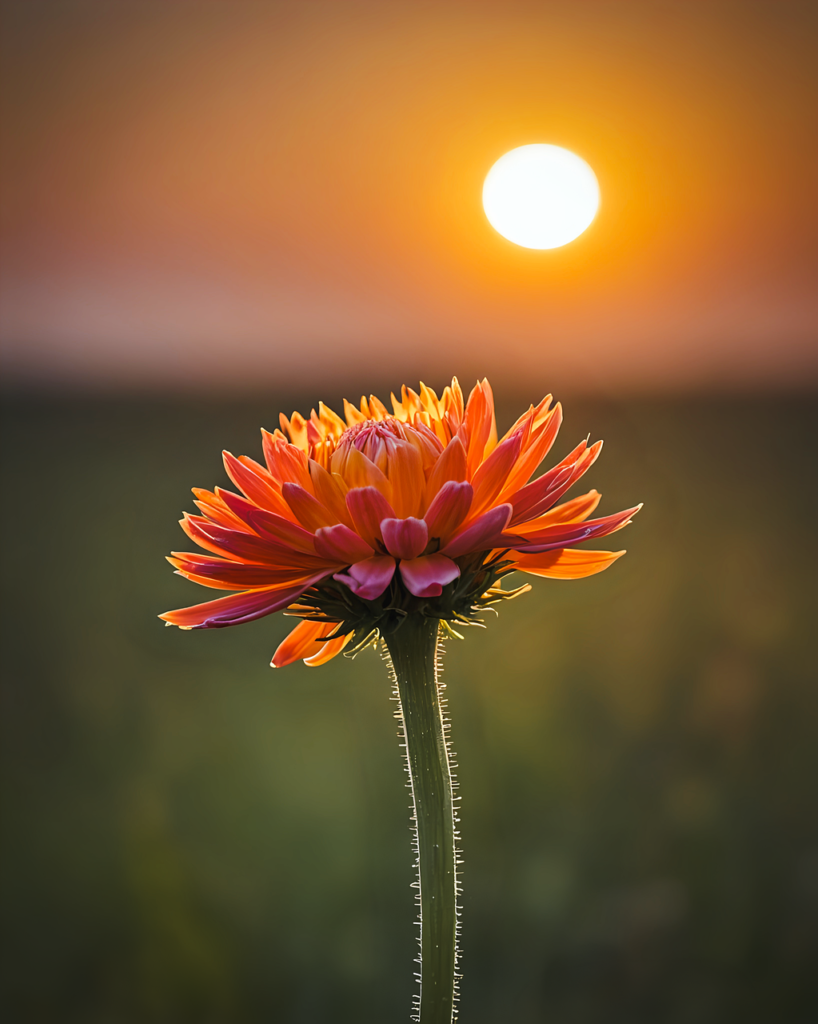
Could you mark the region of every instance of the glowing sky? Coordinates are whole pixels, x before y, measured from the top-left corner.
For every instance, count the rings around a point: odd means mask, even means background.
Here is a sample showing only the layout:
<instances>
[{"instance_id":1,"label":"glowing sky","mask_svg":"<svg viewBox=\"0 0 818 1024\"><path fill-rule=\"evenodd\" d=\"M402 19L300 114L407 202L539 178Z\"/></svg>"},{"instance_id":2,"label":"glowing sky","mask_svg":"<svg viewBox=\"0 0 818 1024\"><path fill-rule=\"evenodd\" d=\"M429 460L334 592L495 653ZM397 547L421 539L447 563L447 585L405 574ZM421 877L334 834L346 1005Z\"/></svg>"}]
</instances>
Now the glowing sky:
<instances>
[{"instance_id":1,"label":"glowing sky","mask_svg":"<svg viewBox=\"0 0 818 1024\"><path fill-rule=\"evenodd\" d=\"M663 388L801 383L818 375L817 263L816 7L802 3L405 3L107 3L26 1L3 5L2 310L3 366L11 379L149 386L300 383L311 377L346 381L440 379L453 372L573 388ZM552 143L584 156L599 180L604 205L586 232L564 248L532 251L505 241L487 222L481 203L482 180L503 152L532 143Z\"/></svg>"}]
</instances>

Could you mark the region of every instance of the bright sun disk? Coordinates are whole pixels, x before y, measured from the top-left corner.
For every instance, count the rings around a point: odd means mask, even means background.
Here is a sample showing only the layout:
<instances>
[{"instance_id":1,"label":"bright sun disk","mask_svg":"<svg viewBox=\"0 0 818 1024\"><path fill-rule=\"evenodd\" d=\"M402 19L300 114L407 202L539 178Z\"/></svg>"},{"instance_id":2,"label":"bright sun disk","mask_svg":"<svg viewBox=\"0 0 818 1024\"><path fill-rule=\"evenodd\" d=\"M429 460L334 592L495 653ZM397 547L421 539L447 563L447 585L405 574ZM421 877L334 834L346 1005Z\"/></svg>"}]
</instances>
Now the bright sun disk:
<instances>
[{"instance_id":1,"label":"bright sun disk","mask_svg":"<svg viewBox=\"0 0 818 1024\"><path fill-rule=\"evenodd\" d=\"M580 235L593 221L599 205L599 186L593 170L583 159L562 147L546 144L532 144L513 149L500 158L491 168L485 180L483 190L483 206L489 222L502 236L520 246L535 249L549 249L563 246Z\"/></svg>"}]
</instances>

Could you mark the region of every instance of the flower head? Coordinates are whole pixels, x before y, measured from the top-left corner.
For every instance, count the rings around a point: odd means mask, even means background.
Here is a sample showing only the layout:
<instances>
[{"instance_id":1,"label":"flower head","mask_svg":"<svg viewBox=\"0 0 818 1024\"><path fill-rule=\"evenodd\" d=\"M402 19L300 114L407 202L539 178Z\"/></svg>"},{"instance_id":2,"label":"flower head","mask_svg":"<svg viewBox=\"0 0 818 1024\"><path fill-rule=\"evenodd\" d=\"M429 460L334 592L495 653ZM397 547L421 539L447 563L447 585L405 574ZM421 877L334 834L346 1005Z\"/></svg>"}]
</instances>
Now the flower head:
<instances>
[{"instance_id":1,"label":"flower head","mask_svg":"<svg viewBox=\"0 0 818 1024\"><path fill-rule=\"evenodd\" d=\"M559 579L581 578L605 569L624 552L581 550L572 545L612 533L628 524L639 506L607 517L589 519L601 497L595 490L560 504L560 499L597 458L602 442L583 442L556 466L530 481L554 442L563 416L549 396L526 412L498 441L491 388L486 380L477 384L466 403L456 378L440 397L422 383L419 393L403 387L400 401L392 395L392 413L374 395L356 407L345 401L344 419L322 404L309 418L280 416L281 430L261 432L265 464L224 452L225 469L238 491L193 489L201 515L185 515L180 525L205 554L175 552L169 560L181 575L209 587L238 593L160 616L184 629L221 627L249 621L282 609L303 619L277 649L272 664L279 667L301 658L309 665L322 664L350 644L353 649L397 628L407 614L423 614L445 624L473 621L483 607L525 590L504 591L499 581L512 570Z\"/></svg>"}]
</instances>

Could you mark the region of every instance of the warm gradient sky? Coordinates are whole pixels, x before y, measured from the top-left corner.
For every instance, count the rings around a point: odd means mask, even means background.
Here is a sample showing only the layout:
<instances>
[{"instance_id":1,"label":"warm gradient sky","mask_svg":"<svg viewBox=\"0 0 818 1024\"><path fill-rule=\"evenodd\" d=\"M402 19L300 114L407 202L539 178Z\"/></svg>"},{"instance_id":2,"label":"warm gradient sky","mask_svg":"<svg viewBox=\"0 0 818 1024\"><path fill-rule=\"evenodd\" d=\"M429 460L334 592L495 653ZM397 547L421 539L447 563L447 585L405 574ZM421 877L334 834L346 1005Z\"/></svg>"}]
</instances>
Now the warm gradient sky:
<instances>
[{"instance_id":1,"label":"warm gradient sky","mask_svg":"<svg viewBox=\"0 0 818 1024\"><path fill-rule=\"evenodd\" d=\"M21 0L3 4L2 305L3 366L13 381L130 386L299 386L309 377L356 387L363 377L412 381L487 373L499 382L533 378L569 389L783 386L818 380L818 60L818 6L809 2L453 2L126 2ZM587 159L599 178L603 204L591 229L567 247L547 252L522 249L496 235L481 210L481 182L494 161L507 150L533 141L561 144Z\"/></svg>"}]
</instances>

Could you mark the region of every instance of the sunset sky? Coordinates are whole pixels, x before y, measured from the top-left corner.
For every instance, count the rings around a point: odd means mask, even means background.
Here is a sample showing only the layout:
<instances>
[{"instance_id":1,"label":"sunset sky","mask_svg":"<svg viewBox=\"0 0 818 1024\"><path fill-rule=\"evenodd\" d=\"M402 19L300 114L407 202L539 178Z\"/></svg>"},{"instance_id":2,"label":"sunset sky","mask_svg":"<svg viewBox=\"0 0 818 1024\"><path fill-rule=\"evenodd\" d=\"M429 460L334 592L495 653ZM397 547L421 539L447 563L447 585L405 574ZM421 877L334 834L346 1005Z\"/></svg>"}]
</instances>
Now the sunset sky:
<instances>
[{"instance_id":1,"label":"sunset sky","mask_svg":"<svg viewBox=\"0 0 818 1024\"><path fill-rule=\"evenodd\" d=\"M453 372L511 383L530 378L574 390L658 390L799 385L818 380L818 72L815 4L795 2L350 3L94 2L3 3L2 222L2 367L12 383L129 388L302 386L304 382L441 381ZM503 152L535 141L565 146L591 164L601 185L601 210L588 231L564 248L541 251L516 247L491 229L481 207L482 180Z\"/></svg>"}]
</instances>

